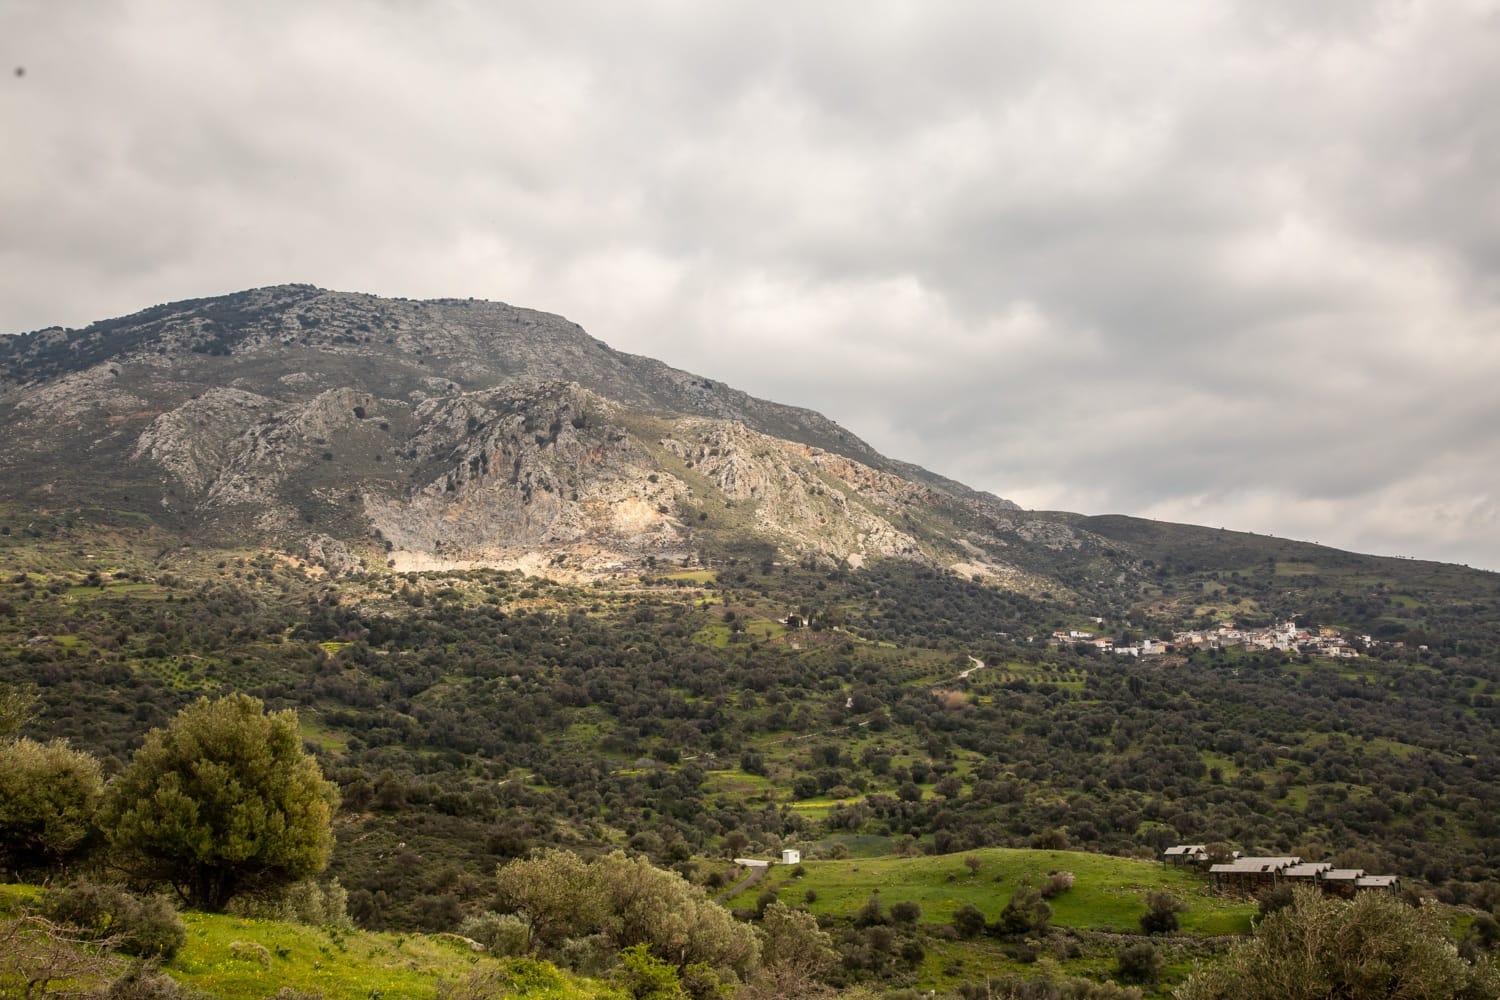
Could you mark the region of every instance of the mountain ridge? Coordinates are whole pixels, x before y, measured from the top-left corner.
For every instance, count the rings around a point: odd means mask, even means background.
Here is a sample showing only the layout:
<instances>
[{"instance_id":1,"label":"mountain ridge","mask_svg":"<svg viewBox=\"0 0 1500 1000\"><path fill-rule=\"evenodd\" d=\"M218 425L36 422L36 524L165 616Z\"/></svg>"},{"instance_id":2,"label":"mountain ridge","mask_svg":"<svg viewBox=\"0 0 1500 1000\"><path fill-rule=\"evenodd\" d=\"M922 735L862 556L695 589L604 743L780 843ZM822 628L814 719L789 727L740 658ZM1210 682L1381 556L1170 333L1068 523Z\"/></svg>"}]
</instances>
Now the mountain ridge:
<instances>
[{"instance_id":1,"label":"mountain ridge","mask_svg":"<svg viewBox=\"0 0 1500 1000\"><path fill-rule=\"evenodd\" d=\"M761 399L717 381L666 365L655 359L616 350L562 316L485 300L448 298L416 300L326 290L312 285L287 284L159 305L77 329L51 327L0 338L0 385L17 381L16 372L34 377L65 374L64 359L71 354L74 369L144 348L141 334L159 333L156 346L226 357L237 348L264 348L278 332L285 347L297 342L335 352L352 351L383 333L388 345L436 361L485 362L471 336L476 332L505 338L508 365L524 361L529 381L578 381L600 394L630 404L672 408L685 414L738 420L780 436L839 452L874 466L944 483L946 487L992 497L915 465L886 458L850 432L814 410ZM654 395L588 365L588 357L602 353L620 368L634 369ZM529 328L543 332L568 363L536 353L518 333ZM423 310L436 311L440 331L451 336L446 342L433 336L432 325L413 327ZM492 387L500 382L490 370L479 383ZM468 319L476 315L486 323L479 332ZM365 316L351 315L351 306L367 309ZM1015 504L994 496L993 500L1014 509ZM280 318L279 330L266 323Z\"/></svg>"},{"instance_id":2,"label":"mountain ridge","mask_svg":"<svg viewBox=\"0 0 1500 1000\"><path fill-rule=\"evenodd\" d=\"M299 544L331 556L331 569L349 569L371 561L366 540L386 548L394 565L515 564L519 556L544 550L543 565L585 574L622 569L659 557L687 559L703 533L793 541L795 550L839 561L888 556L917 557L1010 581L1024 576L994 555L1003 542L965 539L959 522L975 520L988 535L995 517L1018 511L1017 505L884 455L814 410L771 402L653 359L614 350L562 317L498 303L451 299L416 301L281 285L161 305L75 330L52 327L0 340L0 411L21 445L0 453L0 471L49 495L109 493L45 456L58 445L119 490L110 502L193 521L199 530L288 536L289 523L310 524ZM945 510L945 538L915 537L908 521L935 504ZM354 532L342 502L355 505L366 530ZM745 502L755 506L753 517L717 516ZM339 502L340 484L369 484ZM773 511L767 491L783 500L785 519ZM705 462L715 470L710 478L688 473ZM588 410L614 423L589 427ZM774 457L774 471L753 467Z\"/></svg>"},{"instance_id":3,"label":"mountain ridge","mask_svg":"<svg viewBox=\"0 0 1500 1000\"><path fill-rule=\"evenodd\" d=\"M797 560L851 568L894 557L957 573L1000 588L1120 610L1159 602L1162 565L1212 565L1232 574L1269 559L1336 559L1382 573L1394 562L1301 543L1112 515L1033 511L875 452L865 441L814 411L761 400L713 380L614 349L562 317L498 303L453 299L418 301L282 285L161 305L75 330L54 327L0 339L0 419L10 431L0 453L0 505L123 511L152 521L190 545L279 550L339 573L491 567L582 581L724 559Z\"/></svg>"}]
</instances>

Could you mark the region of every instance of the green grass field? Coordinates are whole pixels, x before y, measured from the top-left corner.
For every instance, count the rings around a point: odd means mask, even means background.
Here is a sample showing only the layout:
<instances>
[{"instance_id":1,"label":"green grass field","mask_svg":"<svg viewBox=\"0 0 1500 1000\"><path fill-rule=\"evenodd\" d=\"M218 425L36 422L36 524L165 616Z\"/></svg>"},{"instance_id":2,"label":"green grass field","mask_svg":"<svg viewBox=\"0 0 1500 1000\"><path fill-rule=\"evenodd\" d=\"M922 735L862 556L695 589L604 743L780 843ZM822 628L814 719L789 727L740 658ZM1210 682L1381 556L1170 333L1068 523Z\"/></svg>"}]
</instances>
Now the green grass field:
<instances>
[{"instance_id":1,"label":"green grass field","mask_svg":"<svg viewBox=\"0 0 1500 1000\"><path fill-rule=\"evenodd\" d=\"M1255 905L1213 897L1198 874L1160 864L1078 852L991 848L955 855L904 858L888 857L804 862L805 875L797 879L790 868L775 867L766 883L794 906L802 903L810 889L816 897L809 909L818 914L851 916L875 894L887 906L905 900L920 904L923 924L946 924L961 905L972 904L993 921L1018 886L1026 882L1039 886L1051 871L1071 871L1075 877L1073 888L1051 900L1054 926L1118 933L1138 933L1138 920L1146 911L1144 897L1151 891L1168 891L1190 907L1180 918L1183 934L1205 936L1248 933ZM973 874L963 860L971 856L979 860L978 872Z\"/></svg>"},{"instance_id":2,"label":"green grass field","mask_svg":"<svg viewBox=\"0 0 1500 1000\"><path fill-rule=\"evenodd\" d=\"M435 997L440 981L457 981L476 973L491 975L493 998L524 997L533 1000L619 1000L623 995L607 984L566 974L549 964L525 959L494 959L473 951L467 942L453 935L407 935L312 927L283 922L196 913L182 915L189 935L183 949L162 969L179 983L220 1000L262 1000L283 987L320 995L326 1000L403 1000ZM22 906L35 901L39 890L28 885L0 886L0 918L18 913ZM0 996L22 995L6 992L9 983L0 981Z\"/></svg>"},{"instance_id":3,"label":"green grass field","mask_svg":"<svg viewBox=\"0 0 1500 1000\"><path fill-rule=\"evenodd\" d=\"M465 942L454 937L346 932L276 922L188 913L189 943L165 970L180 982L225 1000L258 1000L282 986L321 993L327 1000L372 1000L382 998L434 996L439 980L457 980L475 972L489 970L511 988L495 995L543 998L612 998L619 995L611 988L570 977L547 964L524 960L494 960L473 952Z\"/></svg>"}]
</instances>

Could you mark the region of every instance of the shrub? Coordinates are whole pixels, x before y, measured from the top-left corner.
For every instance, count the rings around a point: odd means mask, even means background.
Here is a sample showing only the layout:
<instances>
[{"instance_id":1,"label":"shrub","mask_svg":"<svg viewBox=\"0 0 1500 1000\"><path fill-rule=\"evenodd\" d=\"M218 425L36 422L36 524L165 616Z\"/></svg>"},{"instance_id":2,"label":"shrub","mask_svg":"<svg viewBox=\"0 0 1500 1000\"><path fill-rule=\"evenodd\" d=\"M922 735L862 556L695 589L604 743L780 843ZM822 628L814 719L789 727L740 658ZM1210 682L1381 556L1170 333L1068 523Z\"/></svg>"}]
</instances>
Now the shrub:
<instances>
[{"instance_id":1,"label":"shrub","mask_svg":"<svg viewBox=\"0 0 1500 1000\"><path fill-rule=\"evenodd\" d=\"M287 886L256 893L250 893L237 897L226 907L226 911L234 915L277 920L321 927L351 928L353 924L347 912L348 893L335 878L324 885L313 879L305 879Z\"/></svg>"},{"instance_id":2,"label":"shrub","mask_svg":"<svg viewBox=\"0 0 1500 1000\"><path fill-rule=\"evenodd\" d=\"M256 942L236 941L230 942L229 951L234 958L255 963L266 969L270 968L272 957L268 949Z\"/></svg>"},{"instance_id":3,"label":"shrub","mask_svg":"<svg viewBox=\"0 0 1500 1000\"><path fill-rule=\"evenodd\" d=\"M1066 830L1059 828L1053 828L1037 834L1030 839L1030 846L1034 849L1060 851L1069 850L1071 842Z\"/></svg>"},{"instance_id":4,"label":"shrub","mask_svg":"<svg viewBox=\"0 0 1500 1000\"><path fill-rule=\"evenodd\" d=\"M1155 982L1159 974L1159 960L1154 946L1148 942L1140 942L1123 946L1117 953L1116 973L1124 982L1146 984Z\"/></svg>"},{"instance_id":5,"label":"shrub","mask_svg":"<svg viewBox=\"0 0 1500 1000\"><path fill-rule=\"evenodd\" d=\"M1146 896L1147 911L1139 920L1142 933L1151 934L1171 933L1179 928L1178 913L1186 911L1187 906L1168 893L1155 890Z\"/></svg>"},{"instance_id":6,"label":"shrub","mask_svg":"<svg viewBox=\"0 0 1500 1000\"><path fill-rule=\"evenodd\" d=\"M42 898L42 913L51 921L68 926L91 938L100 938L108 935L116 923L116 913L119 908L119 898L126 894L118 887L85 881L78 881L65 887L49 889Z\"/></svg>"},{"instance_id":7,"label":"shrub","mask_svg":"<svg viewBox=\"0 0 1500 1000\"><path fill-rule=\"evenodd\" d=\"M1073 873L1065 871L1054 871L1049 874L1046 881L1042 884L1039 890L1043 899L1051 899L1071 889L1075 880Z\"/></svg>"},{"instance_id":8,"label":"shrub","mask_svg":"<svg viewBox=\"0 0 1500 1000\"><path fill-rule=\"evenodd\" d=\"M621 965L615 969L612 977L632 1000L689 1000L683 989L675 966L652 955L646 944L637 944L620 952Z\"/></svg>"},{"instance_id":9,"label":"shrub","mask_svg":"<svg viewBox=\"0 0 1500 1000\"><path fill-rule=\"evenodd\" d=\"M1050 922L1052 911L1035 888L1023 884L1016 889L999 916L995 929L998 934L1010 936L1044 932Z\"/></svg>"},{"instance_id":10,"label":"shrub","mask_svg":"<svg viewBox=\"0 0 1500 1000\"><path fill-rule=\"evenodd\" d=\"M563 940L552 956L557 964L585 976L598 977L604 975L614 963L616 954L612 940L606 934L592 934Z\"/></svg>"},{"instance_id":11,"label":"shrub","mask_svg":"<svg viewBox=\"0 0 1500 1000\"><path fill-rule=\"evenodd\" d=\"M1292 904L1294 897L1293 887L1288 884L1283 884L1261 894L1258 901L1258 914L1262 919L1274 912Z\"/></svg>"},{"instance_id":12,"label":"shrub","mask_svg":"<svg viewBox=\"0 0 1500 1000\"><path fill-rule=\"evenodd\" d=\"M49 890L43 898L43 911L49 919L78 929L84 935L97 939L114 938L116 950L128 955L144 958L172 959L186 941L186 930L177 912L166 899L158 896L139 897L115 886L82 881L62 888Z\"/></svg>"},{"instance_id":13,"label":"shrub","mask_svg":"<svg viewBox=\"0 0 1500 1000\"><path fill-rule=\"evenodd\" d=\"M118 950L142 958L156 958L167 960L172 959L186 942L186 929L176 909L162 896L148 896L143 898L129 897L135 905L127 908L122 923L122 940Z\"/></svg>"},{"instance_id":14,"label":"shrub","mask_svg":"<svg viewBox=\"0 0 1500 1000\"><path fill-rule=\"evenodd\" d=\"M503 866L496 876L502 908L526 914L542 948L554 947L566 939L600 935L614 944L609 955L635 944L646 943L660 956L669 956L683 965L702 960L713 967L745 972L755 964L757 944L753 929L736 923L728 912L676 873L656 869L643 859L629 858L618 852L587 862L568 851L552 850Z\"/></svg>"},{"instance_id":15,"label":"shrub","mask_svg":"<svg viewBox=\"0 0 1500 1000\"><path fill-rule=\"evenodd\" d=\"M1367 893L1348 902L1322 897L1315 889L1297 889L1292 903L1258 922L1252 939L1237 945L1220 961L1200 968L1176 993L1183 1000L1290 1000L1307 996L1500 997L1500 971L1492 965L1470 965L1462 960L1448 935L1444 919L1435 906L1413 907L1383 894Z\"/></svg>"},{"instance_id":16,"label":"shrub","mask_svg":"<svg viewBox=\"0 0 1500 1000\"><path fill-rule=\"evenodd\" d=\"M854 919L854 926L861 928L888 924L889 920L884 911L879 897L872 895L857 913Z\"/></svg>"},{"instance_id":17,"label":"shrub","mask_svg":"<svg viewBox=\"0 0 1500 1000\"><path fill-rule=\"evenodd\" d=\"M915 924L920 918L922 911L918 903L911 901L901 901L891 907L890 914L893 921L898 924L907 925Z\"/></svg>"},{"instance_id":18,"label":"shrub","mask_svg":"<svg viewBox=\"0 0 1500 1000\"><path fill-rule=\"evenodd\" d=\"M86 849L94 831L94 817L103 790L100 765L92 756L72 749L63 741L44 744L25 738L0 742L0 868L39 869L62 863Z\"/></svg>"},{"instance_id":19,"label":"shrub","mask_svg":"<svg viewBox=\"0 0 1500 1000\"><path fill-rule=\"evenodd\" d=\"M551 964L531 959L522 958L511 960L491 968L477 970L456 981L439 979L436 988L436 1000L491 1000L498 997L544 995L549 996L562 995L566 984L562 974Z\"/></svg>"},{"instance_id":20,"label":"shrub","mask_svg":"<svg viewBox=\"0 0 1500 1000\"><path fill-rule=\"evenodd\" d=\"M965 903L956 910L951 919L954 927L961 937L968 938L976 937L984 931L986 924L986 919L983 913L973 904Z\"/></svg>"},{"instance_id":21,"label":"shrub","mask_svg":"<svg viewBox=\"0 0 1500 1000\"><path fill-rule=\"evenodd\" d=\"M777 903L768 908L761 926L762 942L762 969L773 968L795 969L809 981L821 980L838 962L839 958L829 934L821 929L812 914Z\"/></svg>"},{"instance_id":22,"label":"shrub","mask_svg":"<svg viewBox=\"0 0 1500 1000\"><path fill-rule=\"evenodd\" d=\"M168 976L159 972L147 963L134 963L126 973L112 981L100 996L102 1000L180 1000L188 995L184 989Z\"/></svg>"},{"instance_id":23,"label":"shrub","mask_svg":"<svg viewBox=\"0 0 1500 1000\"><path fill-rule=\"evenodd\" d=\"M514 957L526 954L531 947L531 927L525 917L517 914L503 914L487 911L465 919L460 928L461 934L483 945L488 952L497 956Z\"/></svg>"}]
</instances>

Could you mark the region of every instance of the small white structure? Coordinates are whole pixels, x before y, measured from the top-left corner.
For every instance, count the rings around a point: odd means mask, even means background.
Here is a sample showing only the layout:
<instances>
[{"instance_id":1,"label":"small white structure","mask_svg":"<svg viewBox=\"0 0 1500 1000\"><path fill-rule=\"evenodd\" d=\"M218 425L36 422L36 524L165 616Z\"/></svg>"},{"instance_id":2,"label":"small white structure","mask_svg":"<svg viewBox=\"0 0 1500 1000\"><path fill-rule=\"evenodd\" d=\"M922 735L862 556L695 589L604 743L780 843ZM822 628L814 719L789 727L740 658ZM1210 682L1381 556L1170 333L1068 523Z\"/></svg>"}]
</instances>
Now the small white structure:
<instances>
[{"instance_id":1,"label":"small white structure","mask_svg":"<svg viewBox=\"0 0 1500 1000\"><path fill-rule=\"evenodd\" d=\"M786 865L795 865L801 863L801 858L800 851L795 849L784 849L782 852L782 863Z\"/></svg>"},{"instance_id":2,"label":"small white structure","mask_svg":"<svg viewBox=\"0 0 1500 1000\"><path fill-rule=\"evenodd\" d=\"M763 859L743 858L734 858L734 864L747 868L768 868L772 862Z\"/></svg>"}]
</instances>

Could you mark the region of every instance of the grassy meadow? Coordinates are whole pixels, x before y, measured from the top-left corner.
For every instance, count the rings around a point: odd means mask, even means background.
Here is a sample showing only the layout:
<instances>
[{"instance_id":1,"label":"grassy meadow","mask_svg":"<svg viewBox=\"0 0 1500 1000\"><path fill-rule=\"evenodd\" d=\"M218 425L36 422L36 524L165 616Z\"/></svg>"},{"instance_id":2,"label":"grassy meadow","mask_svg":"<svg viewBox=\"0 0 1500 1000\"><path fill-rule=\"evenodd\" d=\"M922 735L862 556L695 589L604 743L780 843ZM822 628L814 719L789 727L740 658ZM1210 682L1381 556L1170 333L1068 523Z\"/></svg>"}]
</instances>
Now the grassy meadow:
<instances>
[{"instance_id":1,"label":"grassy meadow","mask_svg":"<svg viewBox=\"0 0 1500 1000\"><path fill-rule=\"evenodd\" d=\"M1050 900L1054 926L1112 933L1138 933L1147 892L1167 891L1190 908L1180 916L1182 934L1212 936L1248 933L1255 905L1212 896L1201 875L1155 863L1080 852L993 848L940 856L855 858L805 862L799 877L794 867L775 866L765 884L790 905L806 905L813 913L850 917L876 895L885 907L907 900L921 906L923 924L946 924L963 904L975 905L992 922L1016 889L1024 884L1040 886L1054 870L1074 873L1074 887ZM970 857L979 863L974 871L965 863Z\"/></svg>"}]
</instances>

